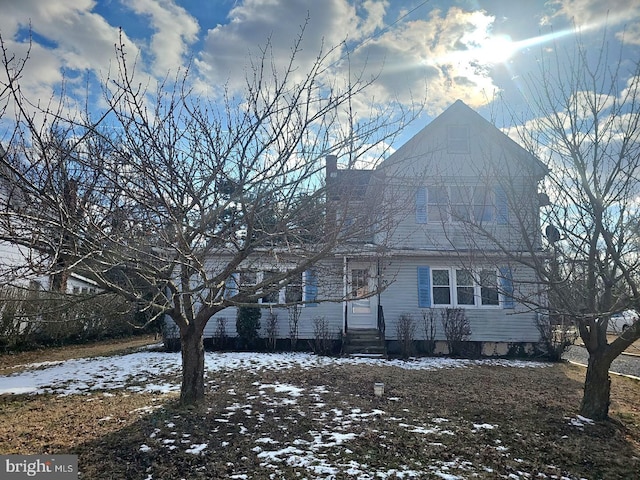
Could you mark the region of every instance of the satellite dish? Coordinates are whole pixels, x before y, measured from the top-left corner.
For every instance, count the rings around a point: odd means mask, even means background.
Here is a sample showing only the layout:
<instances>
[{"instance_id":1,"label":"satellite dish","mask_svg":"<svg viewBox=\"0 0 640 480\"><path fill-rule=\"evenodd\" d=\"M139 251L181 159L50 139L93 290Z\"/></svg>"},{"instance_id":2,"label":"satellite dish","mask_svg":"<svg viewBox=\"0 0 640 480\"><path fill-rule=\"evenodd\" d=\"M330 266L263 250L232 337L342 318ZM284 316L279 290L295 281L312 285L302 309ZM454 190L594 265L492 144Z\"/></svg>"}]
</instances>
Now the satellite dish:
<instances>
[{"instance_id":1,"label":"satellite dish","mask_svg":"<svg viewBox=\"0 0 640 480\"><path fill-rule=\"evenodd\" d=\"M546 237L550 243L554 243L560 240L560 233L556 227L552 225L548 225L545 229L545 233Z\"/></svg>"}]
</instances>

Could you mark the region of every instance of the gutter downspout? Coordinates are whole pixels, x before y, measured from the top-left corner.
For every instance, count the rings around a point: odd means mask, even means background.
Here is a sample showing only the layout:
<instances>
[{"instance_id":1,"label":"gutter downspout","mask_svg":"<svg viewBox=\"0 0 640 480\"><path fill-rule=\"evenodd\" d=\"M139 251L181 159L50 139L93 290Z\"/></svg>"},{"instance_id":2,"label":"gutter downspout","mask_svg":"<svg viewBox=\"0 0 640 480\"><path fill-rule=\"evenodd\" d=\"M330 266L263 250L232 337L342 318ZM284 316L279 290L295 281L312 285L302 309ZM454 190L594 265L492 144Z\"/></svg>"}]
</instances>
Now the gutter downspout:
<instances>
[{"instance_id":1,"label":"gutter downspout","mask_svg":"<svg viewBox=\"0 0 640 480\"><path fill-rule=\"evenodd\" d=\"M348 261L347 256L343 256L343 299L344 297L343 306L343 335L347 334L348 327L347 318L347 313L348 305L347 301L348 289Z\"/></svg>"}]
</instances>

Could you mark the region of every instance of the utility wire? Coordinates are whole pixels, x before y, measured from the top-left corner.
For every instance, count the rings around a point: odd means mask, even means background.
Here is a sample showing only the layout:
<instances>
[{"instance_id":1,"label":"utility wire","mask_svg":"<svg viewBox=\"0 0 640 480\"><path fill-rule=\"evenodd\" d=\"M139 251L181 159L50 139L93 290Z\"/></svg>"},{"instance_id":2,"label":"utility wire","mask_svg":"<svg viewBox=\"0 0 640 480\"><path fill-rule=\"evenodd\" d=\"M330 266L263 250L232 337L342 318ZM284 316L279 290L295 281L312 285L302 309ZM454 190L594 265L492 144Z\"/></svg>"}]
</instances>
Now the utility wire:
<instances>
[{"instance_id":1,"label":"utility wire","mask_svg":"<svg viewBox=\"0 0 640 480\"><path fill-rule=\"evenodd\" d=\"M325 68L323 72L327 70L343 60L349 55L355 52L383 34L390 30L390 28L401 22L406 18L425 5L431 1L429 0L424 0L415 7L410 10L403 15L399 17L393 22L371 35L366 38L352 50L348 51L337 60L332 63Z\"/></svg>"}]
</instances>

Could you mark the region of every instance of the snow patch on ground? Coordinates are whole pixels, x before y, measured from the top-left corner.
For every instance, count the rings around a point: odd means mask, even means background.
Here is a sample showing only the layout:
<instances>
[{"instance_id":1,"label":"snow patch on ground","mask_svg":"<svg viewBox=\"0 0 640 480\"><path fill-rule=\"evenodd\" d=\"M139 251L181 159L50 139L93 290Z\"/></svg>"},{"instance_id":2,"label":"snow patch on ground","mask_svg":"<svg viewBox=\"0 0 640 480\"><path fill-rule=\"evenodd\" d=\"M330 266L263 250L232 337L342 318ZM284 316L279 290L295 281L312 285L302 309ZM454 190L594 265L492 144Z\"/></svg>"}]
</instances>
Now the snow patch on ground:
<instances>
[{"instance_id":1,"label":"snow patch on ground","mask_svg":"<svg viewBox=\"0 0 640 480\"><path fill-rule=\"evenodd\" d=\"M576 417L565 417L569 422L569 424L576 427L580 429L582 429L587 425L593 425L596 423L591 419L587 418L580 415L576 415Z\"/></svg>"},{"instance_id":2,"label":"snow patch on ground","mask_svg":"<svg viewBox=\"0 0 640 480\"><path fill-rule=\"evenodd\" d=\"M232 429L228 435L242 435L248 437L254 445L246 455L251 456L275 478L283 478L285 468L294 467L304 472L301 478L316 479L357 478L363 480L426 478L439 478L447 480L481 477L494 472L474 459L458 458L419 464L376 467L354 454L360 436L375 434L384 448L388 433L384 428L385 423L393 422L430 448L441 448L456 438L498 429L499 425L488 423L462 423L454 419L436 417L419 422L389 415L381 408L357 408L344 401L337 407L334 401L324 397L336 390L332 386L317 386L307 389L289 383L253 383L254 389L242 399L232 386L219 382L220 377L241 370L256 372L298 368L307 369L345 365L390 366L407 370L424 370L471 367L484 365L511 368L531 368L546 367L546 363L505 360L467 360L440 358L423 358L407 361L366 358L331 358L302 353L267 354L253 353L208 353L205 358L209 386L229 395L228 403L208 412L221 428ZM180 389L180 354L152 351L141 351L127 355L70 360L65 362L45 362L23 366L25 371L0 377L0 393L49 393L61 395L89 394L98 391L107 396L117 389L133 394L140 392L174 392ZM174 454L209 455L221 448L230 448L230 442L181 431L181 422L177 418L160 424L149 433L147 441L139 446L140 455ZM288 436L287 424L304 417L318 425L298 438ZM289 413L282 417L278 432L269 429L265 407L284 407ZM252 478L252 472L241 469L230 471L228 478L243 480ZM509 456L510 447L497 440L492 446L498 455ZM593 422L580 416L566 420L580 428ZM147 405L133 411L142 415L156 411L161 405ZM521 478L530 478L531 474L525 471L516 473ZM391 402L402 402L401 397L388 397ZM100 421L112 421L112 417L104 417ZM255 420L243 424L242 418ZM219 432L217 426L209 432Z\"/></svg>"},{"instance_id":3,"label":"snow patch on ground","mask_svg":"<svg viewBox=\"0 0 640 480\"><path fill-rule=\"evenodd\" d=\"M0 377L0 394L51 393L63 395L83 394L101 390L126 389L132 392L145 392L166 393L180 390L181 354L173 352L139 351L125 355L76 359L60 362L44 362L24 365L25 371ZM279 370L295 368L309 369L350 364L377 366L391 366L408 370L428 370L448 368L461 368L480 365L521 368L528 367L546 367L546 363L498 359L482 360L472 360L441 358L419 358L408 361L365 358L343 358L323 357L305 353L285 353L207 352L205 359L205 368L208 376L215 377L215 372L241 370ZM289 389L289 396L294 397L302 393L298 390ZM231 388L228 394L236 394ZM314 391L317 396L323 391ZM289 388L281 385L277 388Z\"/></svg>"},{"instance_id":4,"label":"snow patch on ground","mask_svg":"<svg viewBox=\"0 0 640 480\"><path fill-rule=\"evenodd\" d=\"M208 447L208 443L203 443L201 444L192 444L190 448L185 450L186 453L188 453L196 455L202 454L204 450Z\"/></svg>"}]
</instances>

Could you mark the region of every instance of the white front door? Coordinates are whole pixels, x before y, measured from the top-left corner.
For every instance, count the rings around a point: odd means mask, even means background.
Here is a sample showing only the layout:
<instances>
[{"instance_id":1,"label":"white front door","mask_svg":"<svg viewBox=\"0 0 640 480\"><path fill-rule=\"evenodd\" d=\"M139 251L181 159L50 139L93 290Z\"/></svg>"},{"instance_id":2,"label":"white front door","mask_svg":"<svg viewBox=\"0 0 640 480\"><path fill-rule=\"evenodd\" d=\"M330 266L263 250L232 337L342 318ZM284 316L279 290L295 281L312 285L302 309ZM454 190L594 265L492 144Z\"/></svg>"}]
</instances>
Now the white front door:
<instances>
[{"instance_id":1,"label":"white front door","mask_svg":"<svg viewBox=\"0 0 640 480\"><path fill-rule=\"evenodd\" d=\"M351 300L348 301L347 320L349 328L377 328L376 316L377 310L375 304L375 295L371 296L375 290L374 277L371 273L371 267L367 264L352 264L349 268L348 283Z\"/></svg>"}]
</instances>

